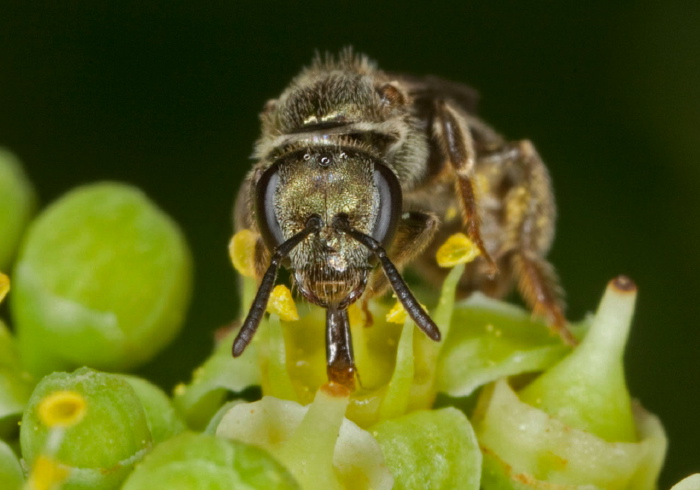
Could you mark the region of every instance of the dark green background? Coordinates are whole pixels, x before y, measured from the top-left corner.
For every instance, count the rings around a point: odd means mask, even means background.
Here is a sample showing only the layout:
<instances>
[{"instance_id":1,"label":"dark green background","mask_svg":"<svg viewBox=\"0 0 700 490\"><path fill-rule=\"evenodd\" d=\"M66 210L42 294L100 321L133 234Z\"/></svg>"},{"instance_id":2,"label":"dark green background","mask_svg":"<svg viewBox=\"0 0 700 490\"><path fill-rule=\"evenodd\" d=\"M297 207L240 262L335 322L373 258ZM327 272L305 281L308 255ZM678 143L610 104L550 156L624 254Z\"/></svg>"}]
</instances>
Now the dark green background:
<instances>
[{"instance_id":1,"label":"dark green background","mask_svg":"<svg viewBox=\"0 0 700 490\"><path fill-rule=\"evenodd\" d=\"M640 285L637 315L626 358L631 392L662 418L670 436L670 453L661 488L700 468L700 360L697 230L700 218L696 196L700 178L700 2L565 2L435 3L285 2L159 3L101 2L7 2L0 0L0 143L20 155L45 204L78 184L109 178L140 186L182 225L193 249L197 266L195 298L182 338L142 372L168 386L185 379L211 348L212 331L238 314L234 278L225 250L230 233L230 208L258 131L257 113L267 99L278 94L316 49L334 51L349 44L377 59L388 70L433 74L472 84L482 93L481 114L511 139L532 138L551 169L559 205L558 237L551 255L568 293L569 318L577 319L595 307L608 279L623 272Z\"/></svg>"}]
</instances>

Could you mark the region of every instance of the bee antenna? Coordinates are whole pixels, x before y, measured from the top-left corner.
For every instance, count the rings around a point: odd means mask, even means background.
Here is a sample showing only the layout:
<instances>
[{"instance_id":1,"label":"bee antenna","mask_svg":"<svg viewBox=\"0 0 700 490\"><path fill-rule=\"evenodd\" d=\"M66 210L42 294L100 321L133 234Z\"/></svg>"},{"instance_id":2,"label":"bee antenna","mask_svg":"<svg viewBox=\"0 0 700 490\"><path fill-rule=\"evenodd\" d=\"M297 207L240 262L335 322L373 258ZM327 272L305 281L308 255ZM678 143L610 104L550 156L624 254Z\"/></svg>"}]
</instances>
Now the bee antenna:
<instances>
[{"instance_id":1,"label":"bee antenna","mask_svg":"<svg viewBox=\"0 0 700 490\"><path fill-rule=\"evenodd\" d=\"M320 230L322 225L322 219L317 215L312 215L307 221L304 229L276 247L270 261L270 265L264 275L247 316L233 343L232 352L234 357L240 356L252 339L261 321L266 310L268 301L274 285L280 265L290 252L309 235Z\"/></svg>"},{"instance_id":2,"label":"bee antenna","mask_svg":"<svg viewBox=\"0 0 700 490\"><path fill-rule=\"evenodd\" d=\"M346 216L339 215L334 218L333 225L336 229L347 234L370 250L377 256L390 283L398 299L418 327L430 338L436 341L440 341L441 335L438 327L415 298L398 270L389 258L385 250L377 240L370 236L350 227Z\"/></svg>"}]
</instances>

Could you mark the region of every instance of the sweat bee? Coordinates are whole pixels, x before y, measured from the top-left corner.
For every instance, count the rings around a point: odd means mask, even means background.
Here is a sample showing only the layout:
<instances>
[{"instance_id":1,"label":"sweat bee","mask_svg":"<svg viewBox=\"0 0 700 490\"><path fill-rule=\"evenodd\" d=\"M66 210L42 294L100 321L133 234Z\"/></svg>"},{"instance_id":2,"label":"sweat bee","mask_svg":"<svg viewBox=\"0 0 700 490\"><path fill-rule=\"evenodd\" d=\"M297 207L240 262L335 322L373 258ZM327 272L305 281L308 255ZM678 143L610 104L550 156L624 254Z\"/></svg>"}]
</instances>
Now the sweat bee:
<instances>
[{"instance_id":1,"label":"sweat bee","mask_svg":"<svg viewBox=\"0 0 700 490\"><path fill-rule=\"evenodd\" d=\"M493 297L504 297L516 281L521 294L534 312L545 316L554 331L570 344L575 342L566 326L559 283L553 267L545 258L553 239L555 208L548 171L530 141L508 142L474 114L478 95L469 87L432 76L418 77L381 71L372 61L347 49L336 58L317 56L276 99L268 101L261 115L262 132L253 152L257 161L240 189L235 208L236 229L251 228L259 237L255 249L256 274L260 280L258 292L233 345L233 356L241 356L261 321L280 266L289 269L297 290L309 301L326 309L326 342L328 380L354 388L355 372L347 309L351 303L381 294L391 288L415 323L431 340L440 341L440 330L414 297L398 271L408 263L429 280L439 282L445 273L435 262L436 248L450 235L463 230L478 248L482 255L467 267L458 287L462 297L479 290Z\"/></svg>"}]
</instances>

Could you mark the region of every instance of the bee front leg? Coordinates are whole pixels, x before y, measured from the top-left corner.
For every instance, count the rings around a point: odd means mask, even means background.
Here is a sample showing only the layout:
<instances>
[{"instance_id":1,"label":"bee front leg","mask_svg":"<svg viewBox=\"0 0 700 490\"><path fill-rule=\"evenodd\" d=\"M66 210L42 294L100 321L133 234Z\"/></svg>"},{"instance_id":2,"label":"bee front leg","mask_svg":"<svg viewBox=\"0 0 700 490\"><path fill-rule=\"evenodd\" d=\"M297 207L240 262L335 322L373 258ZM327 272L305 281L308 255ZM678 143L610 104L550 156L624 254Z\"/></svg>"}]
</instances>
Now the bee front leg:
<instances>
[{"instance_id":1,"label":"bee front leg","mask_svg":"<svg viewBox=\"0 0 700 490\"><path fill-rule=\"evenodd\" d=\"M449 160L456 177L456 191L462 212L464 226L468 236L478 248L484 258L490 265L491 275L496 275L498 267L483 243L480 230L480 220L472 180L475 164L476 156L472 139L467 123L459 113L443 100L437 100L433 125L433 134L444 156Z\"/></svg>"},{"instance_id":2,"label":"bee front leg","mask_svg":"<svg viewBox=\"0 0 700 490\"><path fill-rule=\"evenodd\" d=\"M504 214L504 240L499 252L500 256L509 258L518 282L519 292L535 313L545 317L553 330L568 344L574 345L576 341L567 327L561 289L555 269L545 258L553 240L554 230L555 206L549 176L545 166L533 145L528 140L508 144L479 158L479 166L501 177L506 188L503 206Z\"/></svg>"},{"instance_id":3,"label":"bee front leg","mask_svg":"<svg viewBox=\"0 0 700 490\"><path fill-rule=\"evenodd\" d=\"M327 374L329 382L336 383L346 387L352 392L355 388L355 380L356 370L354 359L351 334L348 317L347 310L344 309L340 310L333 308L326 309L326 342Z\"/></svg>"}]
</instances>

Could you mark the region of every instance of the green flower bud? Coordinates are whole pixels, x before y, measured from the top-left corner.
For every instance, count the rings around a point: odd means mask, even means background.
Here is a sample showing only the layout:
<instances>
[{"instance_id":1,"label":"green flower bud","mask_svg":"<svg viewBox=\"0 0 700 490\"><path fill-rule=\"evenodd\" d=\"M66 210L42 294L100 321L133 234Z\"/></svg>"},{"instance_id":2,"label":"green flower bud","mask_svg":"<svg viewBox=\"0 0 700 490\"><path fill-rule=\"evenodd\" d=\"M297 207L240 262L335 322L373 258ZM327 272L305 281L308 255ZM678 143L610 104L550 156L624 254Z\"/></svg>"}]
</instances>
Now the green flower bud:
<instances>
[{"instance_id":1,"label":"green flower bud","mask_svg":"<svg viewBox=\"0 0 700 490\"><path fill-rule=\"evenodd\" d=\"M542 375L520 392L519 396L522 401L539 408L572 427L587 431L611 442L637 442L637 437L632 410L632 404L625 380L623 362L624 349L628 336L633 314L636 296L636 287L629 279L621 277L610 282L586 337L572 353Z\"/></svg>"},{"instance_id":2,"label":"green flower bud","mask_svg":"<svg viewBox=\"0 0 700 490\"><path fill-rule=\"evenodd\" d=\"M228 392L239 393L251 386L260 384L260 373L257 362L256 344L250 345L243 355L234 359L231 354L231 346L236 332L232 332L219 342L213 354L207 359L203 365L194 371L191 383L187 385L181 384L176 387L173 402L178 411L183 416L189 427L199 430L203 430L222 404Z\"/></svg>"},{"instance_id":3,"label":"green flower bud","mask_svg":"<svg viewBox=\"0 0 700 490\"><path fill-rule=\"evenodd\" d=\"M0 481L4 490L19 490L22 488L24 481L23 473L17 457L9 445L2 441L0 441Z\"/></svg>"},{"instance_id":4,"label":"green flower bud","mask_svg":"<svg viewBox=\"0 0 700 490\"><path fill-rule=\"evenodd\" d=\"M543 370L551 366L567 354L572 349L563 344L560 338L552 335L550 330L543 322L533 319L532 314L524 309L491 299L476 293L466 301L455 306L450 330L440 355L437 376L437 389L453 397L465 397L481 386L504 377Z\"/></svg>"},{"instance_id":5,"label":"green flower bud","mask_svg":"<svg viewBox=\"0 0 700 490\"><path fill-rule=\"evenodd\" d=\"M394 490L450 489L479 490L482 458L478 443L472 427L463 413L453 407L439 410L415 412L394 420L384 421L373 428L372 432L380 444L388 466L391 470L395 480Z\"/></svg>"},{"instance_id":6,"label":"green flower bud","mask_svg":"<svg viewBox=\"0 0 700 490\"><path fill-rule=\"evenodd\" d=\"M189 299L191 276L189 252L178 227L139 191L121 184L103 183L76 189L52 205L34 222L22 247L13 279L12 309L23 361L30 372L39 375L53 371L87 365L106 370L119 370L132 368L148 360L168 344L180 328Z\"/></svg>"},{"instance_id":7,"label":"green flower bud","mask_svg":"<svg viewBox=\"0 0 700 490\"><path fill-rule=\"evenodd\" d=\"M483 486L485 490L507 488L523 489L543 488L555 483L561 488L620 490L626 489L654 490L666 450L666 437L658 419L631 402L625 383L622 365L622 355L633 313L636 289L630 280L622 277L611 282L585 339L573 352L534 381L517 395L504 379L483 391L473 420L484 454Z\"/></svg>"},{"instance_id":8,"label":"green flower bud","mask_svg":"<svg viewBox=\"0 0 700 490\"><path fill-rule=\"evenodd\" d=\"M205 429L204 433L215 436L218 426L223 418L230 409L237 405L243 403L247 401L240 399L229 401L223 404L210 420Z\"/></svg>"},{"instance_id":9,"label":"green flower bud","mask_svg":"<svg viewBox=\"0 0 700 490\"><path fill-rule=\"evenodd\" d=\"M210 435L185 432L157 446L132 473L126 481L121 490L150 490L155 488L173 490L227 490L231 489L294 490L299 489L298 485L284 467L263 450L238 442L216 438Z\"/></svg>"},{"instance_id":10,"label":"green flower bud","mask_svg":"<svg viewBox=\"0 0 700 490\"><path fill-rule=\"evenodd\" d=\"M639 435L639 442L609 442L586 431L573 428L544 412L521 401L504 379L484 389L472 421L484 455L482 486L483 490L504 489L547 489L556 483L558 489L601 490L654 490L666 450L666 438L659 419L635 405L635 419Z\"/></svg>"},{"instance_id":11,"label":"green flower bud","mask_svg":"<svg viewBox=\"0 0 700 490\"><path fill-rule=\"evenodd\" d=\"M15 340L4 322L0 318L0 366L4 366L16 370L21 370L21 363L19 354Z\"/></svg>"},{"instance_id":12,"label":"green flower bud","mask_svg":"<svg viewBox=\"0 0 700 490\"><path fill-rule=\"evenodd\" d=\"M222 419L217 430L217 436L237 440L267 449L282 462L297 479L304 489L390 489L394 480L385 465L381 450L376 440L368 433L343 417L349 401L347 389L334 385L324 385L317 393L312 405L304 407L295 402L266 397L258 402L239 404L230 409Z\"/></svg>"},{"instance_id":13,"label":"green flower bud","mask_svg":"<svg viewBox=\"0 0 700 490\"><path fill-rule=\"evenodd\" d=\"M152 439L143 407L132 387L120 376L97 372L87 368L82 368L72 373L54 373L41 380L32 395L22 420L20 439L23 458L30 466L30 481L45 481L57 472L64 480L62 489L110 489L117 488L139 460L151 449Z\"/></svg>"},{"instance_id":14,"label":"green flower bud","mask_svg":"<svg viewBox=\"0 0 700 490\"><path fill-rule=\"evenodd\" d=\"M14 257L22 235L34 211L36 199L34 189L24 173L18 159L11 153L0 147L0 271L6 270Z\"/></svg>"},{"instance_id":15,"label":"green flower bud","mask_svg":"<svg viewBox=\"0 0 700 490\"><path fill-rule=\"evenodd\" d=\"M165 441L184 431L186 427L184 422L176 411L166 393L155 385L144 379L135 376L125 375L120 375L132 387L142 404L154 444Z\"/></svg>"},{"instance_id":16,"label":"green flower bud","mask_svg":"<svg viewBox=\"0 0 700 490\"><path fill-rule=\"evenodd\" d=\"M4 323L0 319L0 440L15 436L18 431L18 423L33 389L33 379L22 369L14 339Z\"/></svg>"}]
</instances>

